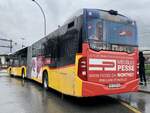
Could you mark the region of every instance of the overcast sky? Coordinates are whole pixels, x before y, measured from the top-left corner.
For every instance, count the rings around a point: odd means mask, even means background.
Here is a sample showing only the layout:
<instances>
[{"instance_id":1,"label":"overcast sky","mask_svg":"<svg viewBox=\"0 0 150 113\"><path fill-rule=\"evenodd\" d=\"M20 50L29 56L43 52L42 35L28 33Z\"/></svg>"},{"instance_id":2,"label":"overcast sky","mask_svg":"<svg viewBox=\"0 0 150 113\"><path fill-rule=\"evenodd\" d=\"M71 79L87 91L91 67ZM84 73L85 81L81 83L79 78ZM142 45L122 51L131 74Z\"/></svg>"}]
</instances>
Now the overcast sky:
<instances>
[{"instance_id":1,"label":"overcast sky","mask_svg":"<svg viewBox=\"0 0 150 113\"><path fill-rule=\"evenodd\" d=\"M77 10L83 8L96 8L108 10L113 9L119 11L119 13L123 14L137 21L139 34L139 42L140 46L146 48L150 48L150 17L149 13L150 9L150 0L37 0L38 2L42 7L46 15L47 23L47 34L56 29L58 25L62 25L65 20ZM43 37L43 17L38 6L31 0L0 0L0 38L4 38L11 39L18 43L17 49L21 47L22 42L21 38L25 38L24 44L29 45ZM2 45L2 43L0 40L0 45ZM17 45L13 44L15 48L15 46ZM0 48L1 51L3 49L1 48Z\"/></svg>"}]
</instances>

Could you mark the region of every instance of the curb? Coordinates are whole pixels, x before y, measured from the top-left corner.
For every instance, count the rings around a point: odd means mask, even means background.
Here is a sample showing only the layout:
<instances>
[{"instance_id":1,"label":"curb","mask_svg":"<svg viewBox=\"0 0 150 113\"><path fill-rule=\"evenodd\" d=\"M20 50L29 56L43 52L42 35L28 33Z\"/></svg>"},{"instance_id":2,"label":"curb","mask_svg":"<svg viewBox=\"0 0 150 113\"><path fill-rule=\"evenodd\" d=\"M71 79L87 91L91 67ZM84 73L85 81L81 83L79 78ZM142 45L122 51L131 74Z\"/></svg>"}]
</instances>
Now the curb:
<instances>
[{"instance_id":1,"label":"curb","mask_svg":"<svg viewBox=\"0 0 150 113\"><path fill-rule=\"evenodd\" d=\"M135 113L142 113L139 109L131 105L126 101L119 99L117 99L120 104L127 108ZM115 97L114 99L116 99ZM112 98L113 98L113 97L112 96Z\"/></svg>"},{"instance_id":2,"label":"curb","mask_svg":"<svg viewBox=\"0 0 150 113\"><path fill-rule=\"evenodd\" d=\"M140 111L136 108L127 103L127 102L120 100L120 104L121 104L129 109L135 113L143 113Z\"/></svg>"},{"instance_id":3,"label":"curb","mask_svg":"<svg viewBox=\"0 0 150 113\"><path fill-rule=\"evenodd\" d=\"M144 90L140 90L137 92L146 93L150 94L150 91Z\"/></svg>"}]
</instances>

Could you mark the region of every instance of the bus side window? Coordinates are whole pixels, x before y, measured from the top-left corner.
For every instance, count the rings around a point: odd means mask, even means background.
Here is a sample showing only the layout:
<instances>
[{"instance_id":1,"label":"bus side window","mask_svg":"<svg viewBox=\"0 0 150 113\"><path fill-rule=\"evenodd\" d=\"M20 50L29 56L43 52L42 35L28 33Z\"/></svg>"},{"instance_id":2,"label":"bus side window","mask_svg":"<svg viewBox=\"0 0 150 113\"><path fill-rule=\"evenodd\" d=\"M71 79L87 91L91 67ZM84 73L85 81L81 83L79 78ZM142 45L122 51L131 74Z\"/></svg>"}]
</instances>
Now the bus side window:
<instances>
[{"instance_id":1,"label":"bus side window","mask_svg":"<svg viewBox=\"0 0 150 113\"><path fill-rule=\"evenodd\" d=\"M77 29L73 29L68 31L64 34L64 35L60 37L58 42L59 46L58 50L59 56L58 54L59 60L58 65L61 66L68 65L66 64L71 64L75 63L75 56L78 51L79 46L78 48L79 43L78 40L79 42L78 37L79 36L78 33L79 33Z\"/></svg>"},{"instance_id":2,"label":"bus side window","mask_svg":"<svg viewBox=\"0 0 150 113\"><path fill-rule=\"evenodd\" d=\"M73 28L75 24L75 22L73 21L68 24L68 29Z\"/></svg>"},{"instance_id":3,"label":"bus side window","mask_svg":"<svg viewBox=\"0 0 150 113\"><path fill-rule=\"evenodd\" d=\"M42 48L42 49L44 57L52 59L51 60L51 64L49 64L53 67L55 67L57 62L57 56L58 58L57 51L57 47L58 49L57 44L57 38L55 37L51 37L53 38L50 38L44 42L43 41Z\"/></svg>"},{"instance_id":4,"label":"bus side window","mask_svg":"<svg viewBox=\"0 0 150 113\"><path fill-rule=\"evenodd\" d=\"M35 57L36 55L36 49L34 44L32 47L32 57Z\"/></svg>"},{"instance_id":5,"label":"bus side window","mask_svg":"<svg viewBox=\"0 0 150 113\"><path fill-rule=\"evenodd\" d=\"M17 59L14 60L14 65L15 67L19 66L19 60Z\"/></svg>"}]
</instances>

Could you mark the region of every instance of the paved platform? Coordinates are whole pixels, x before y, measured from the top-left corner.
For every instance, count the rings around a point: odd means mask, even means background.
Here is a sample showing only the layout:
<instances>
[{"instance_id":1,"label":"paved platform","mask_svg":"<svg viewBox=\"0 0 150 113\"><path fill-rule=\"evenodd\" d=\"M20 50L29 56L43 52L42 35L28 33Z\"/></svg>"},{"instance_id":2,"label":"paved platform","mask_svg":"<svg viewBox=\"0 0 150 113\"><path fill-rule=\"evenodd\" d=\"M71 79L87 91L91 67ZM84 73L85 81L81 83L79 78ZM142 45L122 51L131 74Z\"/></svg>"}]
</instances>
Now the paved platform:
<instances>
[{"instance_id":1,"label":"paved platform","mask_svg":"<svg viewBox=\"0 0 150 113\"><path fill-rule=\"evenodd\" d=\"M139 92L150 93L150 84L149 82L146 86L142 85L140 87Z\"/></svg>"},{"instance_id":2,"label":"paved platform","mask_svg":"<svg viewBox=\"0 0 150 113\"><path fill-rule=\"evenodd\" d=\"M148 93L150 93L150 76L147 75L146 77L147 83L147 85L140 85L140 87L139 92Z\"/></svg>"}]
</instances>

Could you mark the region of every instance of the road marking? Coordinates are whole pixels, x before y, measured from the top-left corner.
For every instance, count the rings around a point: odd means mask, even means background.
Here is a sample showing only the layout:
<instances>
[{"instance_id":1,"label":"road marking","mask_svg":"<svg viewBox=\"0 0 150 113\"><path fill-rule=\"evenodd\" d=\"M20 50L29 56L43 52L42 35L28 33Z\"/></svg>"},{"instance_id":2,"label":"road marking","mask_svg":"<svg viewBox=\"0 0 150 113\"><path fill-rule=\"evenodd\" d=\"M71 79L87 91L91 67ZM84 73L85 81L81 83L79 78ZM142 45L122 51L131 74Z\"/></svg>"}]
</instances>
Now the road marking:
<instances>
[{"instance_id":1,"label":"road marking","mask_svg":"<svg viewBox=\"0 0 150 113\"><path fill-rule=\"evenodd\" d=\"M130 105L122 101L120 103L124 106L131 110L135 113L143 113L141 112L137 109L138 108L133 107Z\"/></svg>"}]
</instances>

